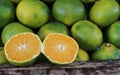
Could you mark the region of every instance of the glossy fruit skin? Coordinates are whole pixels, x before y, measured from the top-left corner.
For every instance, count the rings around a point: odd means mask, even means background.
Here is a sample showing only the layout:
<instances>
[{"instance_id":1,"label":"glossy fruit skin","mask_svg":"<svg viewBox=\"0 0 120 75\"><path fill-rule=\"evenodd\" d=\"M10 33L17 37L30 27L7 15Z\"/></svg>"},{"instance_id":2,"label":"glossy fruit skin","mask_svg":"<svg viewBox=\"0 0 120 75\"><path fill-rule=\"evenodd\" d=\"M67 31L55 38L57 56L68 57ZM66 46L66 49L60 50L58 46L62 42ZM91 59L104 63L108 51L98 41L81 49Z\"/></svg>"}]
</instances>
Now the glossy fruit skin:
<instances>
[{"instance_id":1,"label":"glossy fruit skin","mask_svg":"<svg viewBox=\"0 0 120 75\"><path fill-rule=\"evenodd\" d=\"M0 47L0 64L3 64L8 63L8 62L5 55L4 48L2 47Z\"/></svg>"},{"instance_id":2,"label":"glossy fruit skin","mask_svg":"<svg viewBox=\"0 0 120 75\"><path fill-rule=\"evenodd\" d=\"M87 51L83 50L84 49L79 49L78 52L77 56L75 60L76 61L89 61L89 59L90 59L88 54Z\"/></svg>"},{"instance_id":3,"label":"glossy fruit skin","mask_svg":"<svg viewBox=\"0 0 120 75\"><path fill-rule=\"evenodd\" d=\"M104 28L108 26L114 22L119 18L120 12L120 7L117 1L115 0L99 0L101 1L96 1L95 3L90 10L89 16L91 21L92 21L98 25L99 27Z\"/></svg>"},{"instance_id":4,"label":"glossy fruit skin","mask_svg":"<svg viewBox=\"0 0 120 75\"><path fill-rule=\"evenodd\" d=\"M119 59L120 57L120 49L112 44L110 43L106 43L102 44L102 45L98 50L94 51L91 57L91 59L95 61L102 60L108 60Z\"/></svg>"},{"instance_id":5,"label":"glossy fruit skin","mask_svg":"<svg viewBox=\"0 0 120 75\"><path fill-rule=\"evenodd\" d=\"M0 16L0 29L1 29L9 23L15 20L15 7L13 3L8 0L0 0L0 13L1 11Z\"/></svg>"},{"instance_id":6,"label":"glossy fruit skin","mask_svg":"<svg viewBox=\"0 0 120 75\"><path fill-rule=\"evenodd\" d=\"M120 48L120 21L116 21L116 22L109 26L106 30L105 35L106 41L107 41L114 44L115 45Z\"/></svg>"},{"instance_id":7,"label":"glossy fruit skin","mask_svg":"<svg viewBox=\"0 0 120 75\"><path fill-rule=\"evenodd\" d=\"M42 41L43 40L44 40L47 35L51 33L62 33L68 35L70 35L69 29L63 24L58 22L49 22L45 24L39 29L38 34Z\"/></svg>"},{"instance_id":8,"label":"glossy fruit skin","mask_svg":"<svg viewBox=\"0 0 120 75\"><path fill-rule=\"evenodd\" d=\"M31 29L18 22L13 22L5 26L3 30L2 29L1 38L4 45L5 45L5 44L10 38L12 36L19 33L28 32L33 32Z\"/></svg>"},{"instance_id":9,"label":"glossy fruit skin","mask_svg":"<svg viewBox=\"0 0 120 75\"><path fill-rule=\"evenodd\" d=\"M87 51L92 51L99 47L102 43L103 41L103 35L101 31L96 25L91 22L86 20L81 20L83 21L79 21L74 24L71 29L72 36L74 37L74 38L78 43L80 47L81 48Z\"/></svg>"},{"instance_id":10,"label":"glossy fruit skin","mask_svg":"<svg viewBox=\"0 0 120 75\"><path fill-rule=\"evenodd\" d=\"M40 27L44 24L49 20L49 17L50 11L46 4L41 1L37 0L22 0L17 6L16 10L16 14L19 21L25 25L31 28L36 29Z\"/></svg>"},{"instance_id":11,"label":"glossy fruit skin","mask_svg":"<svg viewBox=\"0 0 120 75\"><path fill-rule=\"evenodd\" d=\"M55 19L56 20L62 23L63 23L68 26L72 26L72 24L73 24L77 21L83 19L85 15L85 8L83 4L80 0L70 0L72 1L68 0L59 0L55 1L55 2L52 9L53 16Z\"/></svg>"}]
</instances>

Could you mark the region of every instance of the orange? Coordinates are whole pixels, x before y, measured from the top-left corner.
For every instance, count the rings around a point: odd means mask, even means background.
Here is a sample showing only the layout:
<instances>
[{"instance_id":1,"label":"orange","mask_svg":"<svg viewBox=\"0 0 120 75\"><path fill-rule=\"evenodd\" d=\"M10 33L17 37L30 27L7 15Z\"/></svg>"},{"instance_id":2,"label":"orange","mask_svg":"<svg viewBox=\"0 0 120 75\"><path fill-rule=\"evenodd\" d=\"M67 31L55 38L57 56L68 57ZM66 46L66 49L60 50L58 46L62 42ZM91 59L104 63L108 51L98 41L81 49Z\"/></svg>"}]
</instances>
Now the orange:
<instances>
[{"instance_id":1,"label":"orange","mask_svg":"<svg viewBox=\"0 0 120 75\"><path fill-rule=\"evenodd\" d=\"M99 27L104 28L108 26L114 22L119 18L120 11L120 7L118 2L115 0L99 0L98 2L97 0L90 10L90 15L89 13L90 20L97 24Z\"/></svg>"},{"instance_id":2,"label":"orange","mask_svg":"<svg viewBox=\"0 0 120 75\"><path fill-rule=\"evenodd\" d=\"M36 58L38 57L40 53L42 48L42 44L41 41L37 35L31 32L27 32L25 33L20 33L13 36L9 39L5 45L5 46L4 48L6 57L9 63L16 66L22 66L29 65L35 62Z\"/></svg>"},{"instance_id":3,"label":"orange","mask_svg":"<svg viewBox=\"0 0 120 75\"><path fill-rule=\"evenodd\" d=\"M91 56L91 59L95 61L98 60L111 60L120 59L120 49L113 44L111 43L103 43L100 48L97 49L99 50L94 51Z\"/></svg>"},{"instance_id":4,"label":"orange","mask_svg":"<svg viewBox=\"0 0 120 75\"><path fill-rule=\"evenodd\" d=\"M6 58L4 48L2 47L0 47L0 64L4 64L8 62Z\"/></svg>"},{"instance_id":5,"label":"orange","mask_svg":"<svg viewBox=\"0 0 120 75\"><path fill-rule=\"evenodd\" d=\"M88 54L87 51L83 50L84 49L79 49L78 52L77 56L75 60L76 61L88 61L90 59Z\"/></svg>"},{"instance_id":6,"label":"orange","mask_svg":"<svg viewBox=\"0 0 120 75\"><path fill-rule=\"evenodd\" d=\"M39 29L38 34L42 41L43 41L46 36L51 33L62 33L68 35L70 34L69 29L66 27L67 26L63 24L58 22L49 22L45 24Z\"/></svg>"},{"instance_id":7,"label":"orange","mask_svg":"<svg viewBox=\"0 0 120 75\"><path fill-rule=\"evenodd\" d=\"M65 64L72 63L75 59L77 55L79 48L79 47L76 41L72 38L64 34L58 33L50 33L52 34L48 34L45 39L43 43L44 47L43 51L42 52L52 63L61 64Z\"/></svg>"},{"instance_id":8,"label":"orange","mask_svg":"<svg viewBox=\"0 0 120 75\"><path fill-rule=\"evenodd\" d=\"M106 40L111 43L120 48L120 28L119 30L120 26L120 21L117 21L115 22L109 26L106 30L105 35Z\"/></svg>"},{"instance_id":9,"label":"orange","mask_svg":"<svg viewBox=\"0 0 120 75\"><path fill-rule=\"evenodd\" d=\"M71 31L71 33L74 38L78 43L80 47L81 48L87 51L92 51L99 47L102 43L103 41L103 35L101 30L99 29L101 28L99 28L93 23L87 20L82 20L77 22L72 26Z\"/></svg>"},{"instance_id":10,"label":"orange","mask_svg":"<svg viewBox=\"0 0 120 75\"><path fill-rule=\"evenodd\" d=\"M19 21L25 25L27 26L36 29L34 28L38 28L44 24L49 20L49 11L50 13L49 9L46 4L41 1L37 0L22 0L17 6L16 10L16 14Z\"/></svg>"},{"instance_id":11,"label":"orange","mask_svg":"<svg viewBox=\"0 0 120 75\"><path fill-rule=\"evenodd\" d=\"M53 6L52 11L53 15L55 19L56 20L63 23L68 26L70 26L75 23L75 22L84 18L85 14L85 8L83 4L80 0L56 0Z\"/></svg>"},{"instance_id":12,"label":"orange","mask_svg":"<svg viewBox=\"0 0 120 75\"><path fill-rule=\"evenodd\" d=\"M26 32L33 32L31 29L18 22L14 22L7 24L3 29L1 34L1 38L4 45L7 41L8 41L10 37L16 34Z\"/></svg>"},{"instance_id":13,"label":"orange","mask_svg":"<svg viewBox=\"0 0 120 75\"><path fill-rule=\"evenodd\" d=\"M8 0L0 0L0 27L1 29L9 23L15 20L15 7L13 3Z\"/></svg>"}]
</instances>

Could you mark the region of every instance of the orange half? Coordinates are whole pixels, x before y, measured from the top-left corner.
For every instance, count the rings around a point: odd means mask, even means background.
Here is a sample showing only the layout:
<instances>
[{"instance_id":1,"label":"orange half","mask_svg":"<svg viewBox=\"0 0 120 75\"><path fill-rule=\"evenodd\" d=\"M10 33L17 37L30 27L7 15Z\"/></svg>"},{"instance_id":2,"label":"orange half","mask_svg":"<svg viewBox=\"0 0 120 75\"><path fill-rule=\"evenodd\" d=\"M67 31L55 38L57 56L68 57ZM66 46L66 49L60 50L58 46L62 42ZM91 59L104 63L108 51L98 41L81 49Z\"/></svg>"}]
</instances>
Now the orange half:
<instances>
[{"instance_id":1,"label":"orange half","mask_svg":"<svg viewBox=\"0 0 120 75\"><path fill-rule=\"evenodd\" d=\"M32 63L36 60L33 60L40 54L41 50L42 43L38 36L36 34L29 32L25 32L27 33L20 33L13 36L9 39L5 45L5 51L6 57L11 64L19 66L20 65L27 65Z\"/></svg>"},{"instance_id":2,"label":"orange half","mask_svg":"<svg viewBox=\"0 0 120 75\"><path fill-rule=\"evenodd\" d=\"M58 64L66 64L71 63L75 60L79 47L76 41L72 38L64 34L58 33L52 33L48 35L45 39L43 43L44 47L43 51L42 51L45 56L52 62Z\"/></svg>"}]
</instances>

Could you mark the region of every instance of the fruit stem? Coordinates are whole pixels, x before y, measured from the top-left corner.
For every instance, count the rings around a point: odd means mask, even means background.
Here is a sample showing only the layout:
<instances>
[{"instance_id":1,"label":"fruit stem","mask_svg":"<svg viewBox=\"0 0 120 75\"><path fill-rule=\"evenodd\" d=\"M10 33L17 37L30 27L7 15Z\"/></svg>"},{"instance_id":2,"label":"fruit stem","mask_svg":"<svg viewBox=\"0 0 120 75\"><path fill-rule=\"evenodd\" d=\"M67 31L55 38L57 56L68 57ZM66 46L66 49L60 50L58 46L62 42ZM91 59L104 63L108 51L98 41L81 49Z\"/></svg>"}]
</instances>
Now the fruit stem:
<instances>
[{"instance_id":1,"label":"fruit stem","mask_svg":"<svg viewBox=\"0 0 120 75\"><path fill-rule=\"evenodd\" d=\"M110 43L107 43L106 46L109 47L110 47Z\"/></svg>"}]
</instances>

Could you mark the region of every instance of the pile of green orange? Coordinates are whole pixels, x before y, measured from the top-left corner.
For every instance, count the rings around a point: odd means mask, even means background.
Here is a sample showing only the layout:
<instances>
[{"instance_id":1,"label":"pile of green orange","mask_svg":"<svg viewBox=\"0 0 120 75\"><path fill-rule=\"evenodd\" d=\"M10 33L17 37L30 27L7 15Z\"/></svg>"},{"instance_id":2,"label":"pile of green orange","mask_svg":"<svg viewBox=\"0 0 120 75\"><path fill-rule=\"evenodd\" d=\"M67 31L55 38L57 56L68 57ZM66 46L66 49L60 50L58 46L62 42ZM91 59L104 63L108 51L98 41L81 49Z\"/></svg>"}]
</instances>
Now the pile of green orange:
<instances>
[{"instance_id":1,"label":"pile of green orange","mask_svg":"<svg viewBox=\"0 0 120 75\"><path fill-rule=\"evenodd\" d=\"M119 0L0 0L0 18L1 40L1 45L5 49L1 48L0 63L0 64L7 63L7 62L13 65L17 66L21 66L30 65L34 63L38 60L37 62L40 62L46 58L51 62L57 64L67 64L71 63L75 61L86 61L93 60L91 61L104 60L109 60L120 59L120 23L119 19L120 15L120 7Z\"/></svg>"}]
</instances>

